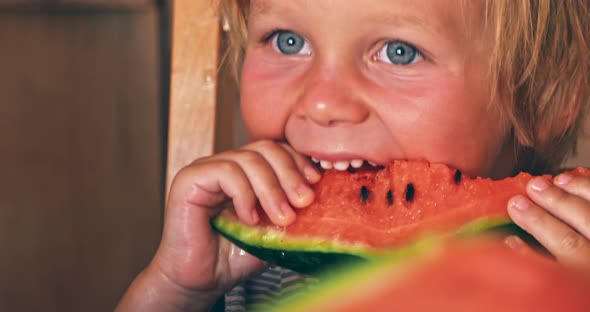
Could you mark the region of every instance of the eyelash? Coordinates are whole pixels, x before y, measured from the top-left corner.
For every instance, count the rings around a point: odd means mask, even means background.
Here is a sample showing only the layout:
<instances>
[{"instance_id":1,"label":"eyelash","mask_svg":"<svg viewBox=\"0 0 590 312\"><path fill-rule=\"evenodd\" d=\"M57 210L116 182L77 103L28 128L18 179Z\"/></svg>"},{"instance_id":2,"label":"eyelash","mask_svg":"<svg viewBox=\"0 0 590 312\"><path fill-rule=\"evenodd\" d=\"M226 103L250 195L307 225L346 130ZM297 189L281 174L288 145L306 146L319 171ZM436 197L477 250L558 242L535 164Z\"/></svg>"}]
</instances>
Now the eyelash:
<instances>
[{"instance_id":1,"label":"eyelash","mask_svg":"<svg viewBox=\"0 0 590 312\"><path fill-rule=\"evenodd\" d=\"M260 43L264 44L268 44L274 36L281 32L286 31L286 30L276 28L278 29L274 29L268 32L261 38Z\"/></svg>"}]
</instances>

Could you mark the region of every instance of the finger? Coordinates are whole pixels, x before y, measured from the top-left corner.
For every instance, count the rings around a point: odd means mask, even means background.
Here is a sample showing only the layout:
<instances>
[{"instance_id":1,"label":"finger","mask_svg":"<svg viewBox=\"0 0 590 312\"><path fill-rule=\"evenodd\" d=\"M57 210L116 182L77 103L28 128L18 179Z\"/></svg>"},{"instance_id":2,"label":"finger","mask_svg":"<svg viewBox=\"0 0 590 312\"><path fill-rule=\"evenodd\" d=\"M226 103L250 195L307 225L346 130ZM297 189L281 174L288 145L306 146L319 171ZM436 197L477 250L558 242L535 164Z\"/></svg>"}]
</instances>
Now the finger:
<instances>
[{"instance_id":1,"label":"finger","mask_svg":"<svg viewBox=\"0 0 590 312\"><path fill-rule=\"evenodd\" d=\"M268 267L268 263L267 263L248 253L239 247L232 244L228 253L228 259L230 274L233 277L239 280L243 280L255 274L260 273L267 267Z\"/></svg>"},{"instance_id":2,"label":"finger","mask_svg":"<svg viewBox=\"0 0 590 312\"><path fill-rule=\"evenodd\" d=\"M313 184L317 183L321 179L321 175L315 165L311 162L309 158L297 152L289 145L284 143L279 143L286 151L290 153L293 158L299 169L304 175L306 179L309 183Z\"/></svg>"},{"instance_id":3,"label":"finger","mask_svg":"<svg viewBox=\"0 0 590 312\"><path fill-rule=\"evenodd\" d=\"M557 218L568 224L587 238L590 238L590 202L576 195L567 192L555 186L548 181L542 178L534 178L527 184L527 193L532 200L539 206L545 209Z\"/></svg>"},{"instance_id":4,"label":"finger","mask_svg":"<svg viewBox=\"0 0 590 312\"><path fill-rule=\"evenodd\" d=\"M295 207L302 208L308 206L314 200L314 193L307 181L303 176L301 169L293 155L286 148L272 141L261 141L245 147L245 149L256 152L262 156L270 165L275 173L282 188L285 192L291 205Z\"/></svg>"},{"instance_id":5,"label":"finger","mask_svg":"<svg viewBox=\"0 0 590 312\"><path fill-rule=\"evenodd\" d=\"M510 235L504 239L504 243L510 247L512 249L521 254L523 254L534 253L534 249L532 248L519 237L515 235Z\"/></svg>"},{"instance_id":6,"label":"finger","mask_svg":"<svg viewBox=\"0 0 590 312\"><path fill-rule=\"evenodd\" d=\"M296 217L292 209L273 169L263 156L257 152L248 150L237 150L218 155L219 157L236 162L246 174L251 186L263 209L273 223L278 225L285 226L293 222Z\"/></svg>"},{"instance_id":7,"label":"finger","mask_svg":"<svg viewBox=\"0 0 590 312\"><path fill-rule=\"evenodd\" d=\"M590 177L578 176L573 175L569 173L564 173L557 176L554 180L554 184L559 188L566 191L571 194L576 195L590 202Z\"/></svg>"},{"instance_id":8,"label":"finger","mask_svg":"<svg viewBox=\"0 0 590 312\"><path fill-rule=\"evenodd\" d=\"M175 196L175 194L170 194L170 200L174 200L174 198L181 198L181 202L186 202L192 205L200 206L206 208L209 217L219 212L219 205L228 198L232 200L236 213L241 220L248 224L256 224L259 219L256 209L256 197L249 180L243 170L237 163L230 161L216 159L212 159L190 165L182 169L177 175L173 182L173 187L170 189L175 192L185 192L186 195Z\"/></svg>"},{"instance_id":9,"label":"finger","mask_svg":"<svg viewBox=\"0 0 590 312\"><path fill-rule=\"evenodd\" d=\"M533 236L562 263L571 265L577 267L587 267L587 259L590 259L590 242L584 237L567 225L536 205L524 196L518 195L510 200L508 210L510 216L514 222Z\"/></svg>"}]
</instances>

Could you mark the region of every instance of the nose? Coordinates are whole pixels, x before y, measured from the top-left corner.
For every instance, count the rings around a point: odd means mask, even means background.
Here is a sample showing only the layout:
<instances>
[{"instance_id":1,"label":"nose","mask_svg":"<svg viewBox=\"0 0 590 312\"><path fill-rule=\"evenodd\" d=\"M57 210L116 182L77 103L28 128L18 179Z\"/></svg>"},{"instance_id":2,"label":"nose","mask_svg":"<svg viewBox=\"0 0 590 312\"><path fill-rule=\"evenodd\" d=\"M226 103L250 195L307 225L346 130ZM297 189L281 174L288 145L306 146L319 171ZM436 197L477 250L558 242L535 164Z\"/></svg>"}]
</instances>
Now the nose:
<instances>
[{"instance_id":1,"label":"nose","mask_svg":"<svg viewBox=\"0 0 590 312\"><path fill-rule=\"evenodd\" d=\"M343 70L338 70L334 67L330 68L315 66L308 70L302 91L296 103L295 112L298 117L306 118L322 126L328 127L344 123L348 123L353 124L362 122L368 118L370 110L362 98L358 82L354 72Z\"/></svg>"}]
</instances>

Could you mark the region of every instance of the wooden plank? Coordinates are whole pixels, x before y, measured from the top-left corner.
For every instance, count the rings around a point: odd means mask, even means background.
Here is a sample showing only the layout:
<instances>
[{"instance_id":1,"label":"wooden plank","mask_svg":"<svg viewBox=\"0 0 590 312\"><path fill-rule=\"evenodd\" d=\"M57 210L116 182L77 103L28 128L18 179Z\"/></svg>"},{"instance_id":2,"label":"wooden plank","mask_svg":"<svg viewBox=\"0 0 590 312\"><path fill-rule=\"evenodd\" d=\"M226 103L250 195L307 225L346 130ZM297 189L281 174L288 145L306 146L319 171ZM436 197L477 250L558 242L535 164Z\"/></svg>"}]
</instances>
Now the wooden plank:
<instances>
[{"instance_id":1,"label":"wooden plank","mask_svg":"<svg viewBox=\"0 0 590 312\"><path fill-rule=\"evenodd\" d=\"M153 8L130 13L95 12L80 12L0 11L0 40L2 47L0 62L0 144L0 255L0 311L111 311L133 278L150 261L160 239L163 193L162 150L163 146L160 91L159 12Z\"/></svg>"},{"instance_id":2,"label":"wooden plank","mask_svg":"<svg viewBox=\"0 0 590 312\"><path fill-rule=\"evenodd\" d=\"M172 55L168 145L166 190L168 190L172 179L180 169L199 157L212 154L214 150L216 97L218 66L219 33L220 29L218 12L210 0L175 0L173 4Z\"/></svg>"}]
</instances>

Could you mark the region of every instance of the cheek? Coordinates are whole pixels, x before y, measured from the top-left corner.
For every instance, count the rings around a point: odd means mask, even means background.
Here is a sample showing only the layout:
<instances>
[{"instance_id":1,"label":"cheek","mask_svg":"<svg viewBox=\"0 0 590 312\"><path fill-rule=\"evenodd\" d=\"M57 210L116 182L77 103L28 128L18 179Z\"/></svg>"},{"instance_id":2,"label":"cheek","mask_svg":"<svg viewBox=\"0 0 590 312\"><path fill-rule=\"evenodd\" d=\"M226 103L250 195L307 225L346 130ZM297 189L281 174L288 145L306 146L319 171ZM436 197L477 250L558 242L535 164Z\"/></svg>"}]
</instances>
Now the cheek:
<instances>
[{"instance_id":1,"label":"cheek","mask_svg":"<svg viewBox=\"0 0 590 312\"><path fill-rule=\"evenodd\" d=\"M441 151L441 156L452 161L457 166L472 174L489 176L498 158L508 134L507 128L497 111L493 109L489 102L488 91L469 81L450 81L450 84L439 84L444 89L438 89L437 97L432 100L429 108L432 112L433 122L440 125L437 130L437 135L431 143L433 147Z\"/></svg>"},{"instance_id":2,"label":"cheek","mask_svg":"<svg viewBox=\"0 0 590 312\"><path fill-rule=\"evenodd\" d=\"M290 108L287 90L290 90L290 85L288 79L280 74L288 71L278 71L268 64L255 57L246 57L242 70L240 92L242 116L246 127L252 140L269 139L282 139L286 122L290 112Z\"/></svg>"},{"instance_id":3,"label":"cheek","mask_svg":"<svg viewBox=\"0 0 590 312\"><path fill-rule=\"evenodd\" d=\"M379 106L386 108L381 110L381 114L394 138L399 142L408 158L424 158L434 162L444 162L460 168L471 174L488 175L507 136L507 127L501 120L499 114L490 109L488 92L477 79L468 80L442 75L432 75L415 83L400 84L396 88L380 91L385 95L375 100L389 104ZM372 94L379 94L374 90Z\"/></svg>"}]
</instances>

